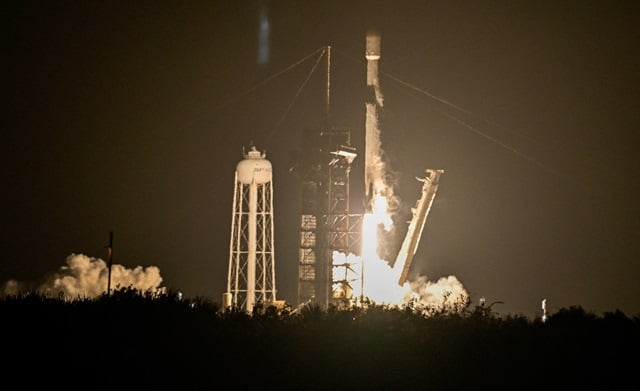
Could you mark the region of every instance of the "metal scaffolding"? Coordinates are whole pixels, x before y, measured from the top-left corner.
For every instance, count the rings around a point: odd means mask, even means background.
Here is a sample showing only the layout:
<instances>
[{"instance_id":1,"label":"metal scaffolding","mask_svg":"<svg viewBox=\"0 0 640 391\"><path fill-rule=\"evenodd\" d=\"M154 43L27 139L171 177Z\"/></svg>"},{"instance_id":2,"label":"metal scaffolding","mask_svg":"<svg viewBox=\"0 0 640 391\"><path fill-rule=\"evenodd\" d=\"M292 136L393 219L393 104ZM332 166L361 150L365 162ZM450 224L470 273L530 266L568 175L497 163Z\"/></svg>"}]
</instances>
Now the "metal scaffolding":
<instances>
[{"instance_id":1,"label":"metal scaffolding","mask_svg":"<svg viewBox=\"0 0 640 391\"><path fill-rule=\"evenodd\" d=\"M313 303L327 309L329 305L351 300L352 284L358 280L359 276L349 261L349 255L358 254L360 240L359 236L361 215L350 213L350 204L349 189L351 165L357 155L355 148L350 145L350 134L348 130L333 128L319 132L318 149L313 153L302 180L302 197L298 278L298 305ZM342 259L336 263L336 258Z\"/></svg>"}]
</instances>

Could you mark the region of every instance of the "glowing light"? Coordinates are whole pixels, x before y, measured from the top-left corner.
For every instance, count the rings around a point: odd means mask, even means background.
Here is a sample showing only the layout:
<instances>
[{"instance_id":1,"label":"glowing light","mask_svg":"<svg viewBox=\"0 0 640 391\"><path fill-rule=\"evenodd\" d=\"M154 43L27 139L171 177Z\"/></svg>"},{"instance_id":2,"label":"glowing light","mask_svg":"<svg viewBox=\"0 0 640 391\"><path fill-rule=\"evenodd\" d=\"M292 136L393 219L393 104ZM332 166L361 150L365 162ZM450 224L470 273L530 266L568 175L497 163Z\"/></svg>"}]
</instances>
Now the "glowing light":
<instances>
[{"instance_id":1,"label":"glowing light","mask_svg":"<svg viewBox=\"0 0 640 391\"><path fill-rule=\"evenodd\" d=\"M372 212L363 216L361 264L361 288L353 291L355 295L362 296L378 304L397 306L413 303L417 308L426 311L438 311L443 310L456 312L464 309L469 297L465 289L455 276L442 277L435 282L429 280L423 275L412 281L407 281L401 286L397 283L401 270L397 268L392 268L388 261L380 258L377 251L381 239L378 235L388 232L392 225L391 215L388 211L388 204L385 197L377 196L372 201ZM379 231L380 224L385 227L385 232Z\"/></svg>"},{"instance_id":2,"label":"glowing light","mask_svg":"<svg viewBox=\"0 0 640 391\"><path fill-rule=\"evenodd\" d=\"M388 209L388 204L387 199L379 194L377 194L373 200L372 205L372 213L375 224L382 224L387 232L391 229L393 223L390 215Z\"/></svg>"},{"instance_id":3,"label":"glowing light","mask_svg":"<svg viewBox=\"0 0 640 391\"><path fill-rule=\"evenodd\" d=\"M387 261L380 258L377 253L378 241L378 225L388 223L392 220L386 213L386 203L376 199L375 206L373 209L374 213L366 214L363 219L362 258L363 258L362 289L362 294L366 297L380 304L393 304L397 305L401 304L406 292L406 287L402 287L392 282L397 281L397 277L394 277L394 272Z\"/></svg>"}]
</instances>

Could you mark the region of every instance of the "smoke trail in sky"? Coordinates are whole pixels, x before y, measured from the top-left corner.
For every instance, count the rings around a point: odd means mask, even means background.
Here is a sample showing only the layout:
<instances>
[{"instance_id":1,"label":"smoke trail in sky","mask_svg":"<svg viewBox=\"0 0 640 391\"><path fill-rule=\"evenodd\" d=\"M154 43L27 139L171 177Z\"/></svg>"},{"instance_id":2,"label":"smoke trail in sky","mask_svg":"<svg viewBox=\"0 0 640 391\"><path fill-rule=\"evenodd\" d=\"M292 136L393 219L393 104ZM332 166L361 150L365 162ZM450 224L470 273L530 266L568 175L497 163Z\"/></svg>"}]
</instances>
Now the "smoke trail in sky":
<instances>
[{"instance_id":1,"label":"smoke trail in sky","mask_svg":"<svg viewBox=\"0 0 640 391\"><path fill-rule=\"evenodd\" d=\"M33 291L46 297L63 297L67 299L90 298L95 298L106 292L108 283L108 266L104 260L90 257L82 254L70 254L66 260L66 265L61 267L54 273L45 279L44 283L36 284L34 290L33 284L11 280L5 283L2 290L2 295L19 295ZM160 292L164 290L160 285L163 280L158 267L150 266L144 268L140 266L130 269L118 264L113 264L111 270L111 289L131 288L146 292Z\"/></svg>"},{"instance_id":2,"label":"smoke trail in sky","mask_svg":"<svg viewBox=\"0 0 640 391\"><path fill-rule=\"evenodd\" d=\"M266 5L261 5L259 12L258 42L258 64L263 65L267 64L269 60L269 56L270 24L268 17L267 9Z\"/></svg>"}]
</instances>

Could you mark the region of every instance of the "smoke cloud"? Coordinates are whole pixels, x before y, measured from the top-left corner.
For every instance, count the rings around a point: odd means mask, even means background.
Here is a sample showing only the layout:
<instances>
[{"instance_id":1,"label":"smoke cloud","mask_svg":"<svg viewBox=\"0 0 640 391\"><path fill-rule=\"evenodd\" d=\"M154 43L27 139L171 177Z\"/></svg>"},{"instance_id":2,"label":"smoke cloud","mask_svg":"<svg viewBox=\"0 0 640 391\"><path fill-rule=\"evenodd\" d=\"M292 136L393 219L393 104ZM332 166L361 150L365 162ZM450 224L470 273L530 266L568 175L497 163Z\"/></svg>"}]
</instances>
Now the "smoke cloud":
<instances>
[{"instance_id":1,"label":"smoke cloud","mask_svg":"<svg viewBox=\"0 0 640 391\"><path fill-rule=\"evenodd\" d=\"M11 295L15 296L27 293L34 292L49 297L56 297L68 299L96 298L107 291L109 273L107 264L104 260L87 256L83 254L71 254L66 259L66 265L59 268L56 272L44 279L43 283L27 283L14 280L7 281L2 288L2 295L7 296ZM111 268L111 289L130 288L146 292L160 292L166 289L160 286L163 280L158 267L154 266L143 267L138 266L130 270L119 264L113 264Z\"/></svg>"},{"instance_id":2,"label":"smoke cloud","mask_svg":"<svg viewBox=\"0 0 640 391\"><path fill-rule=\"evenodd\" d=\"M405 303L411 300L415 300L422 306L433 309L439 309L451 312L458 312L464 309L469 299L469 295L460 281L455 276L451 275L447 277L442 277L435 281L429 281L426 276L420 276L415 280L409 283L411 292L405 296Z\"/></svg>"}]
</instances>

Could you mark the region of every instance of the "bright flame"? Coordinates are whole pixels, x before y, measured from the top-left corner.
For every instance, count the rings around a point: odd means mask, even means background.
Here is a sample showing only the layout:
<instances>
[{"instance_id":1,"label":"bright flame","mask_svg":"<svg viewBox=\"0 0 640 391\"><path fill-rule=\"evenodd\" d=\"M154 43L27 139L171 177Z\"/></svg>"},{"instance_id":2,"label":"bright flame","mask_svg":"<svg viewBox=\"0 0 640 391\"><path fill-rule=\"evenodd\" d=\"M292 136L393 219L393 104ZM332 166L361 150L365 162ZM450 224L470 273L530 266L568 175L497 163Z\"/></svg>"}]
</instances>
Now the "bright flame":
<instances>
[{"instance_id":1,"label":"bright flame","mask_svg":"<svg viewBox=\"0 0 640 391\"><path fill-rule=\"evenodd\" d=\"M387 199L379 194L376 195L372 202L372 211L371 218L376 226L373 227L374 231L373 230L374 237L376 231L375 229L378 224L382 224L387 232L390 230L393 224L392 219L388 210L388 204Z\"/></svg>"},{"instance_id":2,"label":"bright flame","mask_svg":"<svg viewBox=\"0 0 640 391\"><path fill-rule=\"evenodd\" d=\"M334 266L346 266L352 273L353 278L349 280L348 289L336 285L333 289L342 289L346 297L359 298L366 298L378 304L397 306L413 303L420 308L428 310L438 310L459 311L463 309L469 297L465 289L455 276L442 277L436 282L429 281L424 275L413 281L407 281L402 287L398 283L400 270L392 268L386 260L380 258L377 251L379 241L378 232L381 225L385 228L385 232L389 232L393 221L387 209L387 200L381 196L377 196L372 202L372 213L364 214L362 229L362 250L360 258L353 254L346 255L335 251L333 257Z\"/></svg>"}]
</instances>

